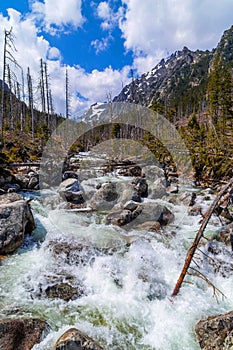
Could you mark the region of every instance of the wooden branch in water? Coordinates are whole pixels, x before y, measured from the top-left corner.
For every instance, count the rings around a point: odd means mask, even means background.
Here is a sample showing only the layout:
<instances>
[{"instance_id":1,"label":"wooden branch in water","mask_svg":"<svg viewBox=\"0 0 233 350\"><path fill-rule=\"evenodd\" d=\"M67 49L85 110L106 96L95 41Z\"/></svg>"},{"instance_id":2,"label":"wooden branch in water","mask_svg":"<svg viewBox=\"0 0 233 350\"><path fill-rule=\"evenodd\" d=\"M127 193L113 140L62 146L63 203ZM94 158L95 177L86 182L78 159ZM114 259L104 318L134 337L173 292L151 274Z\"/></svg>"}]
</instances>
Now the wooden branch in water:
<instances>
[{"instance_id":1,"label":"wooden branch in water","mask_svg":"<svg viewBox=\"0 0 233 350\"><path fill-rule=\"evenodd\" d=\"M203 236L204 231L220 199L233 184L233 177L222 189L216 197L210 207L206 213L201 225L195 238L192 245L188 251L181 273L178 279L172 294L173 297L177 295L178 294L184 279L186 275L191 263L196 250L200 241L200 240Z\"/></svg>"}]
</instances>

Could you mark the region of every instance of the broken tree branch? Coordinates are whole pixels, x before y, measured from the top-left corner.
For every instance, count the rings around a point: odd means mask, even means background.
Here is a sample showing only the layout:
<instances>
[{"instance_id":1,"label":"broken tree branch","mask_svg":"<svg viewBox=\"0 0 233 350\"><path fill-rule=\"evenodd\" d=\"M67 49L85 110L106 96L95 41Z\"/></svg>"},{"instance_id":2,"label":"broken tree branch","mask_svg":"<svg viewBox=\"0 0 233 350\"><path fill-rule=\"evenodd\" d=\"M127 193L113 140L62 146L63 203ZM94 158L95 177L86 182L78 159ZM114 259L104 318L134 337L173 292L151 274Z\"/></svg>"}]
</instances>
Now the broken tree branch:
<instances>
[{"instance_id":1,"label":"broken tree branch","mask_svg":"<svg viewBox=\"0 0 233 350\"><path fill-rule=\"evenodd\" d=\"M195 238L192 245L188 251L181 273L178 279L172 294L173 297L177 295L178 294L186 274L189 268L196 250L200 241L200 240L203 236L204 231L218 203L221 198L225 193L233 184L233 177L222 189L216 197L205 215L201 225Z\"/></svg>"}]
</instances>

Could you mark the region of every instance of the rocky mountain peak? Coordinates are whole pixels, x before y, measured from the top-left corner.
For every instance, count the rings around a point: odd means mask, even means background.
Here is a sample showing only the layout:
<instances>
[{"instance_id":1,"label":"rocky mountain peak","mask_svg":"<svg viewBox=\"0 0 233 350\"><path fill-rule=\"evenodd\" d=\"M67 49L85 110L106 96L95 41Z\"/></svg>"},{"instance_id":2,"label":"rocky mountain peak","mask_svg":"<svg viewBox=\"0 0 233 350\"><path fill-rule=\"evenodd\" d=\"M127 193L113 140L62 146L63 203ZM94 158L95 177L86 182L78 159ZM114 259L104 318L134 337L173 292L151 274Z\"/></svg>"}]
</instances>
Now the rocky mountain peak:
<instances>
[{"instance_id":1,"label":"rocky mountain peak","mask_svg":"<svg viewBox=\"0 0 233 350\"><path fill-rule=\"evenodd\" d=\"M209 51L205 52L199 50L195 51L192 51L186 47L173 53L168 58L164 58L149 72L142 74L142 76L134 80L129 84L125 86L119 95L114 98L113 102L125 102L123 101L139 103L146 106L151 106L155 100L162 102L165 98L170 96L172 93L182 82L187 80L192 74L191 74L195 69L194 65L198 64L203 58L210 55ZM198 84L197 80L194 84Z\"/></svg>"}]
</instances>

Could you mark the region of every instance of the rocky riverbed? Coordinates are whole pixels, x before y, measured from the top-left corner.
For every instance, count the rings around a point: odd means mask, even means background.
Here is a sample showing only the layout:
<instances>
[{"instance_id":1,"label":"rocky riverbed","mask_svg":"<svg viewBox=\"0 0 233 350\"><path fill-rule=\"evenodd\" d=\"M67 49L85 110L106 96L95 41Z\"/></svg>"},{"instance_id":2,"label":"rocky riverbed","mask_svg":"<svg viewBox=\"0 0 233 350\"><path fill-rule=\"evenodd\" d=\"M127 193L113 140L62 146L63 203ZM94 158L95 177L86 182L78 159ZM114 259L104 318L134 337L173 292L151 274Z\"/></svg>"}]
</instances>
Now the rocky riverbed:
<instances>
[{"instance_id":1,"label":"rocky riverbed","mask_svg":"<svg viewBox=\"0 0 233 350\"><path fill-rule=\"evenodd\" d=\"M62 181L58 188L47 188L45 183L39 192L39 172L29 170L13 176L9 173L1 179L0 214L0 252L1 256L0 285L0 348L4 350L81 349L146 349L232 349L232 315L233 303L232 284L233 264L232 241L232 204L231 191L223 198L211 218L192 266L208 279L199 279L191 272L176 299L170 296L183 264L186 253L208 208L215 196L215 192L210 188L205 189L179 183L178 176L173 169L163 169L155 165L139 166L130 160L107 162L105 167L80 170L80 164L87 155L83 154L70 160L69 168L64 169ZM34 192L29 191L32 182L35 182ZM223 298L219 290L227 297Z\"/></svg>"}]
</instances>

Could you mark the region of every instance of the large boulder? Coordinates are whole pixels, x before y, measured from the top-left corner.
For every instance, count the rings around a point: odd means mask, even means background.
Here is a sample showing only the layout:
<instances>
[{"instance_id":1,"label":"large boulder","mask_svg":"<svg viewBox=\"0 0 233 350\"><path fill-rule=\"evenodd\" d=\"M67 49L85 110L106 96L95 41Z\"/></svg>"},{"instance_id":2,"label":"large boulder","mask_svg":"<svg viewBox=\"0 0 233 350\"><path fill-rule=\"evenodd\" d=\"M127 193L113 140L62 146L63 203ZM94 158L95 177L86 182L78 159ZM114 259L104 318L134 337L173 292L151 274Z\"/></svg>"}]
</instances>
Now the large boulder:
<instances>
[{"instance_id":1,"label":"large boulder","mask_svg":"<svg viewBox=\"0 0 233 350\"><path fill-rule=\"evenodd\" d=\"M48 298L53 299L62 299L65 301L75 300L76 299L82 295L83 295L83 292L81 288L74 287L68 283L60 282L62 283L56 283L49 286L45 289L45 292Z\"/></svg>"},{"instance_id":2,"label":"large boulder","mask_svg":"<svg viewBox=\"0 0 233 350\"><path fill-rule=\"evenodd\" d=\"M233 349L233 311L228 313L215 316L209 317L205 320L199 321L195 327L195 331L201 348L205 350L229 350Z\"/></svg>"},{"instance_id":3,"label":"large boulder","mask_svg":"<svg viewBox=\"0 0 233 350\"><path fill-rule=\"evenodd\" d=\"M123 204L131 200L132 199L135 201L134 197L138 196L139 199L138 202L141 202L141 197L137 195L137 193L134 189L130 182L120 182L116 184L117 191L119 195L118 201L119 203L122 202Z\"/></svg>"},{"instance_id":4,"label":"large boulder","mask_svg":"<svg viewBox=\"0 0 233 350\"><path fill-rule=\"evenodd\" d=\"M108 183L104 183L96 192L91 199L89 204L92 209L97 210L110 210L117 202L119 196L118 193L115 183L110 182Z\"/></svg>"},{"instance_id":5,"label":"large boulder","mask_svg":"<svg viewBox=\"0 0 233 350\"><path fill-rule=\"evenodd\" d=\"M165 206L155 203L146 202L141 204L134 203L131 201L122 206L124 208L114 209L111 213L107 215L106 220L107 224L111 224L119 226L123 226L130 223L137 226L142 224L146 222L158 222L162 226L169 224L174 220L174 214Z\"/></svg>"},{"instance_id":6,"label":"large boulder","mask_svg":"<svg viewBox=\"0 0 233 350\"><path fill-rule=\"evenodd\" d=\"M164 170L157 166L153 165L148 165L143 168L143 173L144 171L147 180L151 182L153 182L157 180L158 179L162 179L164 183L165 187L166 185L166 181L165 174Z\"/></svg>"},{"instance_id":7,"label":"large boulder","mask_svg":"<svg viewBox=\"0 0 233 350\"><path fill-rule=\"evenodd\" d=\"M32 171L25 175L23 174L16 174L15 177L15 183L19 185L21 189L38 190L39 188L39 176L36 172Z\"/></svg>"},{"instance_id":8,"label":"large boulder","mask_svg":"<svg viewBox=\"0 0 233 350\"><path fill-rule=\"evenodd\" d=\"M67 178L67 179L63 181L60 185L58 189L58 193L59 193L61 197L69 202L73 202L77 204L81 204L85 202L84 201L82 189L78 180L74 178Z\"/></svg>"},{"instance_id":9,"label":"large boulder","mask_svg":"<svg viewBox=\"0 0 233 350\"><path fill-rule=\"evenodd\" d=\"M36 319L9 319L5 320L0 320L0 350L28 350L32 349L34 345L40 342L44 331L47 325L44 320Z\"/></svg>"},{"instance_id":10,"label":"large boulder","mask_svg":"<svg viewBox=\"0 0 233 350\"><path fill-rule=\"evenodd\" d=\"M30 178L25 175L21 174L16 174L15 176L15 180L17 184L22 188L20 189L28 189L29 179Z\"/></svg>"},{"instance_id":11,"label":"large boulder","mask_svg":"<svg viewBox=\"0 0 233 350\"><path fill-rule=\"evenodd\" d=\"M162 197L167 195L166 188L165 184L163 179L160 178L156 180L149 185L149 191L148 198L153 199L161 199Z\"/></svg>"},{"instance_id":12,"label":"large boulder","mask_svg":"<svg viewBox=\"0 0 233 350\"><path fill-rule=\"evenodd\" d=\"M147 197L148 195L148 184L145 178L141 177L135 177L132 181L132 183L131 183L137 195L141 197Z\"/></svg>"},{"instance_id":13,"label":"large boulder","mask_svg":"<svg viewBox=\"0 0 233 350\"><path fill-rule=\"evenodd\" d=\"M0 197L0 253L2 255L14 252L22 243L24 239L25 233L30 233L34 230L35 226L35 222L29 204L25 201L21 195L14 193L10 193Z\"/></svg>"},{"instance_id":14,"label":"large boulder","mask_svg":"<svg viewBox=\"0 0 233 350\"><path fill-rule=\"evenodd\" d=\"M90 199L92 199L91 198L101 186L101 184L98 180L97 178L92 178L84 180L81 182L81 186L83 193L84 191L85 198Z\"/></svg>"},{"instance_id":15,"label":"large boulder","mask_svg":"<svg viewBox=\"0 0 233 350\"><path fill-rule=\"evenodd\" d=\"M79 350L104 350L104 348L98 344L95 340L92 339L87 335L75 328L71 328L65 332L57 341L54 347L53 346L53 350L63 350L61 349L72 350L76 349Z\"/></svg>"},{"instance_id":16,"label":"large boulder","mask_svg":"<svg viewBox=\"0 0 233 350\"><path fill-rule=\"evenodd\" d=\"M137 224L141 224L144 222L153 221L157 221L163 226L171 223L174 219L174 215L166 206L156 203L145 202L140 205L140 207L142 210L141 214L138 216L137 220Z\"/></svg>"}]
</instances>

